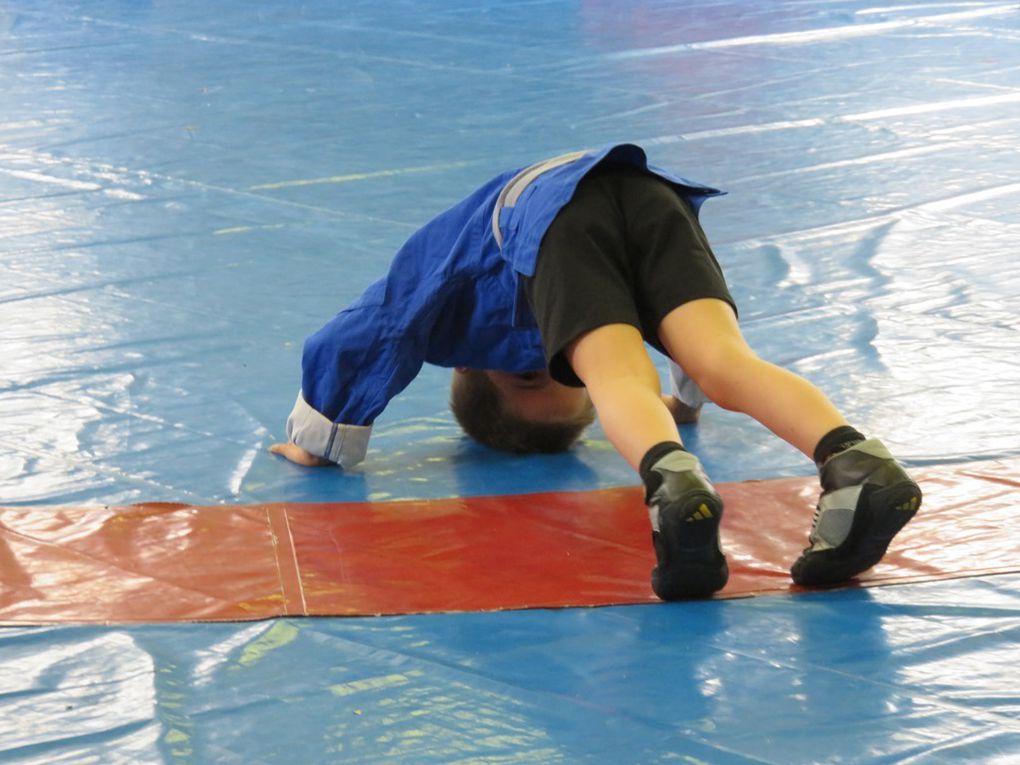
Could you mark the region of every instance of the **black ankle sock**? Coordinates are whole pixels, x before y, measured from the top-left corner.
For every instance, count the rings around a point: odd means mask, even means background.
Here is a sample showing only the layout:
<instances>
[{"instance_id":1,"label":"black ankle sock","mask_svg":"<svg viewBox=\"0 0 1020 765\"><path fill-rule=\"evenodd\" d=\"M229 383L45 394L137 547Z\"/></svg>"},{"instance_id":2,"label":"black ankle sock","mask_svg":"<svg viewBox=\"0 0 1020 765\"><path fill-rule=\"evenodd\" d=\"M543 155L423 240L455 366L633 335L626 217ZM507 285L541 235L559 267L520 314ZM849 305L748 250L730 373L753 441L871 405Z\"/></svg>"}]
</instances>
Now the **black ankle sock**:
<instances>
[{"instance_id":1,"label":"black ankle sock","mask_svg":"<svg viewBox=\"0 0 1020 765\"><path fill-rule=\"evenodd\" d=\"M646 453L642 459L639 466L639 473L642 479L646 479L651 469L661 458L674 451L684 451L683 446L677 442L665 441L667 442L661 442L651 447Z\"/></svg>"},{"instance_id":2,"label":"black ankle sock","mask_svg":"<svg viewBox=\"0 0 1020 765\"><path fill-rule=\"evenodd\" d=\"M840 426L827 433L819 442L814 451L814 461L819 468L833 455L846 449L855 444L865 440L865 436L851 426Z\"/></svg>"},{"instance_id":3,"label":"black ankle sock","mask_svg":"<svg viewBox=\"0 0 1020 765\"><path fill-rule=\"evenodd\" d=\"M649 493L654 491L661 482L661 475L651 472L651 468L663 457L675 451L684 451L683 446L676 442L671 442L667 441L658 443L650 448L641 460L639 467L639 474ZM651 479L655 486L648 484Z\"/></svg>"}]
</instances>

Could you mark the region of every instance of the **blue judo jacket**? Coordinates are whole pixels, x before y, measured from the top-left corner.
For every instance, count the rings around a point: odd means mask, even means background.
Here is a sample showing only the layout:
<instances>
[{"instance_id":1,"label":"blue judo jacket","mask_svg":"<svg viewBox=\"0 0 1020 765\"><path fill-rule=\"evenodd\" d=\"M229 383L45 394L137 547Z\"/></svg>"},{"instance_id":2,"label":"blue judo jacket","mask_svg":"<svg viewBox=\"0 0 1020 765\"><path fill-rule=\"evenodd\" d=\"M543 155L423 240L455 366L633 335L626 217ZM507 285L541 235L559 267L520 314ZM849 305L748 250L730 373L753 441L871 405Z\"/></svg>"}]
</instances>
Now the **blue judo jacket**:
<instances>
[{"instance_id":1,"label":"blue judo jacket","mask_svg":"<svg viewBox=\"0 0 1020 765\"><path fill-rule=\"evenodd\" d=\"M520 372L545 368L541 339L517 277L533 275L542 239L556 215L572 197L579 182L600 163L611 162L636 167L664 178L696 212L706 198L723 193L648 165L644 150L633 144L616 144L595 152L576 152L498 175L458 204L420 228L398 251L386 276L370 286L362 296L304 342L302 387L286 427L290 440L310 452L349 468L364 459L373 422L391 400L413 380L424 364Z\"/></svg>"}]
</instances>

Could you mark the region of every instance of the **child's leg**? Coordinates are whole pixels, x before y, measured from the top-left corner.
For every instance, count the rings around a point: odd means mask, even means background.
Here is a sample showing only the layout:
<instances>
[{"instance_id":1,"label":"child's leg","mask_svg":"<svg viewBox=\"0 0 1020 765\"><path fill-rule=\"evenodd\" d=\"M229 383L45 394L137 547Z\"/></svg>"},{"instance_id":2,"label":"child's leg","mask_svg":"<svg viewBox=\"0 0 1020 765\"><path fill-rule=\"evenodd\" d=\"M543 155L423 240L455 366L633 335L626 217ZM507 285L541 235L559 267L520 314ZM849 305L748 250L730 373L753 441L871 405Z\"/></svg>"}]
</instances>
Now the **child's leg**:
<instances>
[{"instance_id":1,"label":"child's leg","mask_svg":"<svg viewBox=\"0 0 1020 765\"><path fill-rule=\"evenodd\" d=\"M877 564L893 538L918 510L922 492L878 439L865 439L851 428L823 393L805 379L759 359L743 341L731 306L720 300L707 299L690 302L671 311L659 325L660 339L671 355L713 401L726 408L747 413L819 463L823 491L809 537L809 546L790 570L796 583L813 585L841 583ZM847 433L852 434L848 443L839 444Z\"/></svg>"},{"instance_id":2,"label":"child's leg","mask_svg":"<svg viewBox=\"0 0 1020 765\"><path fill-rule=\"evenodd\" d=\"M641 332L630 324L607 324L582 334L568 345L564 353L573 370L586 387L608 438L626 460L640 473L645 486L657 563L651 575L653 591L665 600L707 596L725 586L729 569L720 547L718 533L723 504L694 456L682 449L677 426L660 393L659 375L646 352Z\"/></svg>"},{"instance_id":3,"label":"child's leg","mask_svg":"<svg viewBox=\"0 0 1020 765\"><path fill-rule=\"evenodd\" d=\"M695 380L709 398L719 406L748 414L813 459L814 450L824 435L848 423L825 395L809 381L759 358L744 341L732 308L724 301L710 298L689 302L675 309L664 318L659 328L660 339L672 358Z\"/></svg>"},{"instance_id":4,"label":"child's leg","mask_svg":"<svg viewBox=\"0 0 1020 765\"><path fill-rule=\"evenodd\" d=\"M642 460L652 446L664 442L682 442L675 421L661 398L659 375L646 350L642 336L638 329L628 324L609 324L588 332L575 340L566 348L565 355L575 373L584 383L607 437L620 454L638 471Z\"/></svg>"}]
</instances>

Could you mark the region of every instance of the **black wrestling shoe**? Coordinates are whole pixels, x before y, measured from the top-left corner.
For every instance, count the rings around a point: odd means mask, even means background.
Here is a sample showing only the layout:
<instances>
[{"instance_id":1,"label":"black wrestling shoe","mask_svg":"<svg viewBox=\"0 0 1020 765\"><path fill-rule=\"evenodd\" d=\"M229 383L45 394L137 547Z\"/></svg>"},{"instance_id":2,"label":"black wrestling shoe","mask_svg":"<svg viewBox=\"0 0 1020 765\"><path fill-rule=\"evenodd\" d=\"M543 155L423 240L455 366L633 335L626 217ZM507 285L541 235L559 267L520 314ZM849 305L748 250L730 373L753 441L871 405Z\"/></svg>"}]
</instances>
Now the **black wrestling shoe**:
<instances>
[{"instance_id":1,"label":"black wrestling shoe","mask_svg":"<svg viewBox=\"0 0 1020 765\"><path fill-rule=\"evenodd\" d=\"M809 538L810 545L793 565L790 575L797 584L815 586L842 583L877 564L884 555L892 539L916 513L921 503L921 491L878 439L866 439L829 458L820 471L823 492L820 497Z\"/></svg>"},{"instance_id":2,"label":"black wrestling shoe","mask_svg":"<svg viewBox=\"0 0 1020 765\"><path fill-rule=\"evenodd\" d=\"M658 563L651 573L651 586L656 595L666 601L706 597L721 589L728 581L728 566L719 543L719 526L723 511L722 501L706 477L696 457L685 451L679 450L668 454L653 465L649 473L661 476L661 483L652 491L646 492L646 501L653 530L652 537Z\"/></svg>"}]
</instances>

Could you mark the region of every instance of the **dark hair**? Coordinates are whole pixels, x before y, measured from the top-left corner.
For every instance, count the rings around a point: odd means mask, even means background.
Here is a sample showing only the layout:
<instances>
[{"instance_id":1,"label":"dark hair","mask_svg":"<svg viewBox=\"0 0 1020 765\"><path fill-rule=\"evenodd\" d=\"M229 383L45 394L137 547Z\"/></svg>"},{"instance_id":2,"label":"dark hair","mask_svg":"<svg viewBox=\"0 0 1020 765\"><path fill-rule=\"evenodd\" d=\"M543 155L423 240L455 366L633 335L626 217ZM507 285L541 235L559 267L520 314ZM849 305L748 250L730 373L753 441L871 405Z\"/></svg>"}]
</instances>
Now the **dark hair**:
<instances>
[{"instance_id":1,"label":"dark hair","mask_svg":"<svg viewBox=\"0 0 1020 765\"><path fill-rule=\"evenodd\" d=\"M590 404L574 417L556 422L538 422L525 419L508 410L498 389L482 370L467 369L460 372L459 379L452 385L450 405L455 417L465 433L477 441L492 448L518 453L553 453L565 451L578 439L585 428L594 421L594 411Z\"/></svg>"}]
</instances>

